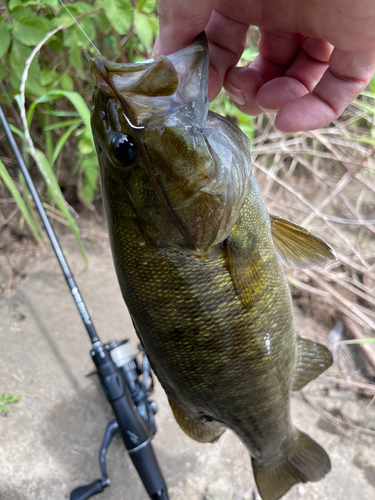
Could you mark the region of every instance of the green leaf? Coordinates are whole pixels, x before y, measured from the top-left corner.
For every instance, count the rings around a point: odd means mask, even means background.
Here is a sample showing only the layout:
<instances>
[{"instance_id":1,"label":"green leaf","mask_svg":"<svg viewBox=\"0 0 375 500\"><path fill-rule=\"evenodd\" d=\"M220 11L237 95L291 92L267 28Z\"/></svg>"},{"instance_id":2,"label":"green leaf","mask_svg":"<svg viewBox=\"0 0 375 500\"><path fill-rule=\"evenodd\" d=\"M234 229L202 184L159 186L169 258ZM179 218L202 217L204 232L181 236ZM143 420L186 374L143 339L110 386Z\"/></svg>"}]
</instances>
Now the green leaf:
<instances>
[{"instance_id":1,"label":"green leaf","mask_svg":"<svg viewBox=\"0 0 375 500\"><path fill-rule=\"evenodd\" d=\"M70 136L73 131L80 125L81 121L77 122L70 126L59 139L56 145L53 153L51 162L52 166L53 166L59 155L65 143Z\"/></svg>"},{"instance_id":2,"label":"green leaf","mask_svg":"<svg viewBox=\"0 0 375 500\"><path fill-rule=\"evenodd\" d=\"M52 170L51 166L43 152L37 149L36 153L41 164L43 168L43 172L45 179L47 183L47 189L49 194L54 200L57 206L63 213L66 219L69 223L70 228L73 233L75 237L83 257L87 262L87 255L83 246L80 236L79 229L76 224L67 206L56 178Z\"/></svg>"},{"instance_id":3,"label":"green leaf","mask_svg":"<svg viewBox=\"0 0 375 500\"><path fill-rule=\"evenodd\" d=\"M0 159L0 176L15 200L17 205L31 230L33 235L37 242L40 242L40 238L38 234L37 230L33 223L32 219L24 201L17 187L9 175L4 165Z\"/></svg>"},{"instance_id":4,"label":"green leaf","mask_svg":"<svg viewBox=\"0 0 375 500\"><path fill-rule=\"evenodd\" d=\"M9 124L9 128L10 128L12 132L18 136L24 141L26 140L25 137L24 133L18 129L18 128L11 124Z\"/></svg>"},{"instance_id":5,"label":"green leaf","mask_svg":"<svg viewBox=\"0 0 375 500\"><path fill-rule=\"evenodd\" d=\"M150 13L154 11L156 9L157 1L158 0L138 0L137 5L138 3L138 10L146 13Z\"/></svg>"},{"instance_id":6,"label":"green leaf","mask_svg":"<svg viewBox=\"0 0 375 500\"><path fill-rule=\"evenodd\" d=\"M30 193L29 193L25 178L21 171L20 173L19 171L19 179L26 204L27 207L31 216L33 223L39 235L44 236L44 232L43 231L40 223L39 220L36 215L36 212L32 204L32 198Z\"/></svg>"},{"instance_id":7,"label":"green leaf","mask_svg":"<svg viewBox=\"0 0 375 500\"><path fill-rule=\"evenodd\" d=\"M68 7L70 11L73 15L83 14L88 11L91 10L92 6L88 3L77 1L77 2L70 4L68 4Z\"/></svg>"},{"instance_id":8,"label":"green leaf","mask_svg":"<svg viewBox=\"0 0 375 500\"><path fill-rule=\"evenodd\" d=\"M59 1L57 0L43 0L42 4L43 6L46 5L51 7L56 11L58 7L59 3Z\"/></svg>"},{"instance_id":9,"label":"green leaf","mask_svg":"<svg viewBox=\"0 0 375 500\"><path fill-rule=\"evenodd\" d=\"M19 88L26 61L33 50L20 43L16 40L13 40L12 47L9 60L12 71L11 74L11 82L14 88L18 89ZM34 58L29 69L26 85L26 92L36 95L41 95L46 90L40 85L41 76L41 72L37 58Z\"/></svg>"},{"instance_id":10,"label":"green leaf","mask_svg":"<svg viewBox=\"0 0 375 500\"><path fill-rule=\"evenodd\" d=\"M86 17L81 20L80 24L82 28L85 32L87 34L88 38L84 35L81 30L77 28L77 40L78 44L82 47L87 47L91 46L91 42L87 39L94 40L96 36L96 30L94 22L88 17Z\"/></svg>"},{"instance_id":11,"label":"green leaf","mask_svg":"<svg viewBox=\"0 0 375 500\"><path fill-rule=\"evenodd\" d=\"M243 52L242 56L241 57L241 61L250 62L251 62L258 56L258 52L250 49L251 48L246 48Z\"/></svg>"},{"instance_id":12,"label":"green leaf","mask_svg":"<svg viewBox=\"0 0 375 500\"><path fill-rule=\"evenodd\" d=\"M44 86L49 85L54 79L56 75L56 73L48 69L43 69L41 72L41 84Z\"/></svg>"},{"instance_id":13,"label":"green leaf","mask_svg":"<svg viewBox=\"0 0 375 500\"><path fill-rule=\"evenodd\" d=\"M149 23L151 26L153 31L153 35L155 39L158 35L159 31L159 24L158 20L156 16L149 15L148 18Z\"/></svg>"},{"instance_id":14,"label":"green leaf","mask_svg":"<svg viewBox=\"0 0 375 500\"><path fill-rule=\"evenodd\" d=\"M80 165L80 170L83 171L84 175L82 191L82 196L85 203L90 204L94 199L95 193L97 189L97 184L99 173L99 168L96 156L92 156L91 158L85 158Z\"/></svg>"},{"instance_id":15,"label":"green leaf","mask_svg":"<svg viewBox=\"0 0 375 500\"><path fill-rule=\"evenodd\" d=\"M58 0L10 0L9 5L9 10L12 11L18 7L22 7L23 8L34 5L38 6L38 10L49 6L56 10L57 10L59 4Z\"/></svg>"},{"instance_id":16,"label":"green leaf","mask_svg":"<svg viewBox=\"0 0 375 500\"><path fill-rule=\"evenodd\" d=\"M82 197L85 203L89 205L93 202L95 194L95 190L88 184L85 184L84 180L83 182L82 193Z\"/></svg>"},{"instance_id":17,"label":"green leaf","mask_svg":"<svg viewBox=\"0 0 375 500\"><path fill-rule=\"evenodd\" d=\"M74 43L76 40L76 26L74 25L65 30L64 32L63 39L63 43L65 47L71 47Z\"/></svg>"},{"instance_id":18,"label":"green leaf","mask_svg":"<svg viewBox=\"0 0 375 500\"><path fill-rule=\"evenodd\" d=\"M119 56L119 51L116 39L114 35L113 34L109 34L105 39L104 42L104 46L107 48L111 48L114 53L117 56Z\"/></svg>"},{"instance_id":19,"label":"green leaf","mask_svg":"<svg viewBox=\"0 0 375 500\"><path fill-rule=\"evenodd\" d=\"M123 35L127 33L131 28L132 16L132 9L130 0L103 0L103 7L106 14L113 27L119 35Z\"/></svg>"},{"instance_id":20,"label":"green leaf","mask_svg":"<svg viewBox=\"0 0 375 500\"><path fill-rule=\"evenodd\" d=\"M83 76L84 73L83 68L82 52L81 49L78 44L74 43L70 46L69 52L69 56L70 60L74 67L77 71L80 76Z\"/></svg>"},{"instance_id":21,"label":"green leaf","mask_svg":"<svg viewBox=\"0 0 375 500\"><path fill-rule=\"evenodd\" d=\"M40 2L37 0L10 0L9 5L9 10L12 11L18 7L20 7L24 8L31 5L38 5Z\"/></svg>"},{"instance_id":22,"label":"green leaf","mask_svg":"<svg viewBox=\"0 0 375 500\"><path fill-rule=\"evenodd\" d=\"M30 127L32 121L36 106L41 103L43 103L50 102L54 100L54 96L43 95L42 96L35 100L30 106L27 115L27 121L28 127ZM19 101L17 101L19 105L20 107L20 105ZM19 98L19 95L16 97Z\"/></svg>"},{"instance_id":23,"label":"green leaf","mask_svg":"<svg viewBox=\"0 0 375 500\"><path fill-rule=\"evenodd\" d=\"M0 27L0 59L7 52L10 44L11 38L10 33L7 27L3 24Z\"/></svg>"},{"instance_id":24,"label":"green leaf","mask_svg":"<svg viewBox=\"0 0 375 500\"><path fill-rule=\"evenodd\" d=\"M97 186L98 175L99 173L98 168L92 167L88 169L87 169L85 173L85 178L87 181L88 185L90 185L95 191Z\"/></svg>"},{"instance_id":25,"label":"green leaf","mask_svg":"<svg viewBox=\"0 0 375 500\"><path fill-rule=\"evenodd\" d=\"M13 22L13 37L20 42L27 46L35 46L43 39L48 32L48 24L40 17L29 9L18 7L12 12Z\"/></svg>"},{"instance_id":26,"label":"green leaf","mask_svg":"<svg viewBox=\"0 0 375 500\"><path fill-rule=\"evenodd\" d=\"M94 13L90 15L91 19L93 19L100 31L106 35L110 32L111 28L111 24L107 18L104 14Z\"/></svg>"},{"instance_id":27,"label":"green leaf","mask_svg":"<svg viewBox=\"0 0 375 500\"><path fill-rule=\"evenodd\" d=\"M54 130L63 128L68 127L72 125L76 124L80 125L81 121L80 119L71 119L73 120L68 120L57 122L44 128L45 131L50 130Z\"/></svg>"},{"instance_id":28,"label":"green leaf","mask_svg":"<svg viewBox=\"0 0 375 500\"><path fill-rule=\"evenodd\" d=\"M94 149L93 148L93 144L91 140L87 138L84 138L80 140L78 144L78 148L81 154L85 155L93 153Z\"/></svg>"},{"instance_id":29,"label":"green leaf","mask_svg":"<svg viewBox=\"0 0 375 500\"><path fill-rule=\"evenodd\" d=\"M90 111L88 107L83 99L81 95L76 92L65 91L61 89L57 90L48 91L47 95L58 97L65 97L69 99L74 106L81 117L88 132L91 141L94 146L94 143L91 130L90 117ZM74 116L73 112L69 112L70 114L65 116ZM59 116L64 116L63 114Z\"/></svg>"},{"instance_id":30,"label":"green leaf","mask_svg":"<svg viewBox=\"0 0 375 500\"><path fill-rule=\"evenodd\" d=\"M62 44L60 36L55 36L50 39L49 44L50 48L57 53L60 54L63 52L63 44Z\"/></svg>"},{"instance_id":31,"label":"green leaf","mask_svg":"<svg viewBox=\"0 0 375 500\"><path fill-rule=\"evenodd\" d=\"M75 111L61 110L44 110L44 112L52 116L62 117L67 116L79 116L79 113ZM48 92L52 92L52 89L51 91Z\"/></svg>"},{"instance_id":32,"label":"green leaf","mask_svg":"<svg viewBox=\"0 0 375 500\"><path fill-rule=\"evenodd\" d=\"M60 80L60 82L61 88L66 91L73 91L74 89L74 82L72 78L72 77L67 74L63 74Z\"/></svg>"},{"instance_id":33,"label":"green leaf","mask_svg":"<svg viewBox=\"0 0 375 500\"><path fill-rule=\"evenodd\" d=\"M134 14L134 30L143 45L149 50L153 41L153 28L149 21L149 15L145 14L135 11Z\"/></svg>"}]
</instances>

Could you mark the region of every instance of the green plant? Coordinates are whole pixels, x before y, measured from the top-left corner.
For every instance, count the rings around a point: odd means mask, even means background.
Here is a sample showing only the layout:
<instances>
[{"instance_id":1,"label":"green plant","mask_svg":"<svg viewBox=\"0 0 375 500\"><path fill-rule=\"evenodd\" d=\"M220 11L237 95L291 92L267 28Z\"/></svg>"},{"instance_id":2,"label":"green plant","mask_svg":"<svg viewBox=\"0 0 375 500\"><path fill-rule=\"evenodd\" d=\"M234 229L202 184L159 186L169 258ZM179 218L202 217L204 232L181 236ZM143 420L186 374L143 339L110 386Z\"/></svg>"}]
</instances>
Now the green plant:
<instances>
[{"instance_id":1,"label":"green plant","mask_svg":"<svg viewBox=\"0 0 375 500\"><path fill-rule=\"evenodd\" d=\"M18 395L14 396L10 393L7 397L3 392L0 399L0 412L2 412L5 414L7 414L9 410L8 406L9 404L18 402L20 400L20 396Z\"/></svg>"},{"instance_id":2,"label":"green plant","mask_svg":"<svg viewBox=\"0 0 375 500\"><path fill-rule=\"evenodd\" d=\"M68 221L79 242L79 231L65 202L56 177L57 165L61 163L72 173L78 172L83 181L77 183L78 197L84 204L89 205L93 202L98 186L98 165L91 133L89 103L94 82L89 72L88 59L98 53L70 16L57 0L8 0L0 6L0 77L1 85L0 100L8 105L9 99L14 99L22 110L23 105L19 96L21 82L27 61L35 48L45 39L37 57L33 58L28 71L25 90L28 103L27 124L31 131L31 135L38 144L36 151L36 159L47 186L47 195L56 205ZM133 62L149 57L154 39L157 35L156 0L93 0L86 2L76 2L67 4L68 9L80 24L87 35L109 59ZM30 211L31 206L26 193L8 179L4 181L4 167L0 174L7 187L11 186L11 191L26 221L37 239L37 228L32 223ZM33 154L24 131L13 127L12 129L23 141L24 152ZM64 157L67 142L76 150Z\"/></svg>"}]
</instances>

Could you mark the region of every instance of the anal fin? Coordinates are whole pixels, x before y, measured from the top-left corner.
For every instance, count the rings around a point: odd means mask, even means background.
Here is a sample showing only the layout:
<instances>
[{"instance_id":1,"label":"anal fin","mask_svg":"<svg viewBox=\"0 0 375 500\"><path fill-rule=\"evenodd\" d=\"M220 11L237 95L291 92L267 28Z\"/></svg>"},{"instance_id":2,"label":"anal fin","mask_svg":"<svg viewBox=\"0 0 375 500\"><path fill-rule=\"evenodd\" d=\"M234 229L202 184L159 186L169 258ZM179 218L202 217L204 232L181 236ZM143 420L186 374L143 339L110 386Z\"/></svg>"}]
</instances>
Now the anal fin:
<instances>
[{"instance_id":1,"label":"anal fin","mask_svg":"<svg viewBox=\"0 0 375 500\"><path fill-rule=\"evenodd\" d=\"M287 267L295 269L303 269L324 264L330 260L336 260L337 256L331 246L308 230L288 220L278 216L270 214L271 227L271 231L275 247L282 263Z\"/></svg>"},{"instance_id":2,"label":"anal fin","mask_svg":"<svg viewBox=\"0 0 375 500\"><path fill-rule=\"evenodd\" d=\"M175 418L180 427L188 436L196 441L204 443L213 443L219 439L226 429L226 428L217 422L213 421L208 421L201 417L192 418L183 410L169 397L169 402Z\"/></svg>"},{"instance_id":3,"label":"anal fin","mask_svg":"<svg viewBox=\"0 0 375 500\"><path fill-rule=\"evenodd\" d=\"M331 366L333 360L331 352L324 345L301 338L297 338L297 349L296 360L292 382L292 390L297 391L303 388L308 383L320 375L324 371Z\"/></svg>"},{"instance_id":4,"label":"anal fin","mask_svg":"<svg viewBox=\"0 0 375 500\"><path fill-rule=\"evenodd\" d=\"M271 462L267 463L261 463L252 458L253 471L258 490L263 500L278 500L294 485L299 483L312 482L322 479L331 469L330 459L322 447L304 433L297 431L296 439L292 441L283 454Z\"/></svg>"}]
</instances>

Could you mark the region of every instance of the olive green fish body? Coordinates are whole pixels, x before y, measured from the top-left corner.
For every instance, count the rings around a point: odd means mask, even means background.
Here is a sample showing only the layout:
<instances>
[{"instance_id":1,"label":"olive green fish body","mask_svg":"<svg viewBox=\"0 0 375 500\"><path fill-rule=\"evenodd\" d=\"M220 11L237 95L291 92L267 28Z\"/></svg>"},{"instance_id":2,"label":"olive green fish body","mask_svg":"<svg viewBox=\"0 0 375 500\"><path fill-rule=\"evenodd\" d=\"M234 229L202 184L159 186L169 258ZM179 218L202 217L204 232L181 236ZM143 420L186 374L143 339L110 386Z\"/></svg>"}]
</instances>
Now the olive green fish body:
<instances>
[{"instance_id":1,"label":"olive green fish body","mask_svg":"<svg viewBox=\"0 0 375 500\"><path fill-rule=\"evenodd\" d=\"M139 248L131 242L142 241L142 235L132 218L126 226L121 212L109 222L118 278L129 310L137 326L137 330L155 371L172 401L188 414L203 421L213 419L233 429L246 443L254 456L259 457L267 453L268 446L272 447L271 453L275 454L275 442L284 440L291 432L289 413L289 397L292 371L295 355L295 332L289 291L271 240L270 229L267 235L255 233L260 253L268 256L260 262L261 273L268 285L259 284L263 292L251 312L247 311L236 293L229 273L224 244L209 256L203 257L165 249L151 250L145 244ZM248 196L239 215L245 225L251 220L269 226L269 216L255 189ZM124 245L124 231L130 243Z\"/></svg>"},{"instance_id":2,"label":"olive green fish body","mask_svg":"<svg viewBox=\"0 0 375 500\"><path fill-rule=\"evenodd\" d=\"M296 224L268 214L252 172L247 138L227 120L208 112L206 93L208 73L207 47L203 39L167 58L137 66L116 65L99 60L93 68L98 80L92 116L93 130L101 171L103 195L116 271L122 292L137 331L155 372L168 395L176 420L187 434L200 442L215 441L227 427L231 429L244 441L251 453L255 478L263 500L277 500L297 482L319 480L329 469L329 459L322 448L292 425L290 417L290 391L301 387L329 366L332 360L325 347L296 337L290 293L280 260L298 267L332 258L331 248Z\"/></svg>"}]
</instances>

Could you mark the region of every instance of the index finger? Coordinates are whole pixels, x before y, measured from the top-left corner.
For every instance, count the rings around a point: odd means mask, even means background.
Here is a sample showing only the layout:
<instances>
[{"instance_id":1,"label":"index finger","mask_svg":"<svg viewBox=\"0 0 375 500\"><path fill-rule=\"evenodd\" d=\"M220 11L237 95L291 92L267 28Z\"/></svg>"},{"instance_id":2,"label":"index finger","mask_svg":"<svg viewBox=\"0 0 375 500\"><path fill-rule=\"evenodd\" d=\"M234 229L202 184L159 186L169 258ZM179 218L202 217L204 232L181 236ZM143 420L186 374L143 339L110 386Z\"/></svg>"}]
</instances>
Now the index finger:
<instances>
[{"instance_id":1,"label":"index finger","mask_svg":"<svg viewBox=\"0 0 375 500\"><path fill-rule=\"evenodd\" d=\"M161 0L159 4L160 26L160 33L155 43L154 56L166 55L183 48L190 44L198 34L205 30L209 44L210 64L208 97L211 101L218 95L222 87L225 75L228 69L236 65L245 47L246 35L249 25L238 20L238 16L233 18L214 8L215 0L192 0L188 2L179 0Z\"/></svg>"},{"instance_id":2,"label":"index finger","mask_svg":"<svg viewBox=\"0 0 375 500\"><path fill-rule=\"evenodd\" d=\"M285 132L293 132L314 129L324 127L340 116L344 110L366 87L370 81L375 71L375 52L371 51L363 53L342 51L336 48L331 55L329 66L324 75L312 92L285 103L278 112L275 122L276 127Z\"/></svg>"}]
</instances>

